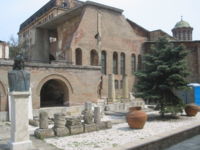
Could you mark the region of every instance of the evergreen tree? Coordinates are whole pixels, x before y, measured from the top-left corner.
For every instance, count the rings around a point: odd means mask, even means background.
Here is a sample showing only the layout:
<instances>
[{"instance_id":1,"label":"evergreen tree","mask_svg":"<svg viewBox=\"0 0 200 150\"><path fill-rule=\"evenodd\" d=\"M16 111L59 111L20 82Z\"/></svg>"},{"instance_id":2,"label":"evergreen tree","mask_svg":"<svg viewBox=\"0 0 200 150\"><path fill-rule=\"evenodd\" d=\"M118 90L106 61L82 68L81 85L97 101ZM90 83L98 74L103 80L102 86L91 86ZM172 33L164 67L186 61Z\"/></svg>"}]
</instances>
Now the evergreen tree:
<instances>
[{"instance_id":1,"label":"evergreen tree","mask_svg":"<svg viewBox=\"0 0 200 150\"><path fill-rule=\"evenodd\" d=\"M163 37L159 39L155 43L151 48L149 53L144 56L143 66L144 66L142 70L140 70L135 74L137 78L136 91L136 96L141 97L145 99L158 101L160 110L161 116L164 117L165 113L168 112L175 114L178 112L182 111L182 101L175 95L173 91L178 89L182 89L187 87L187 82L185 78L188 74L186 67L186 60L187 52L182 45L176 46L175 47L173 43L169 42L167 38Z\"/></svg>"}]
</instances>

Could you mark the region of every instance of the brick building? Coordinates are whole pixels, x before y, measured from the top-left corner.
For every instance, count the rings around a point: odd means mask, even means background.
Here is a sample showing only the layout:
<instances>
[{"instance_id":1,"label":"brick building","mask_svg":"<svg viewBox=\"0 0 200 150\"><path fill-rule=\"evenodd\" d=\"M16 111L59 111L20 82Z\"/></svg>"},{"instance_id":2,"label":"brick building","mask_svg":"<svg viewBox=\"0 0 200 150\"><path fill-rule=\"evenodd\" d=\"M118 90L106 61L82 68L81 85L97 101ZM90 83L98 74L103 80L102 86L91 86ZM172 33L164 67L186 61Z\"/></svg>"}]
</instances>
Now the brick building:
<instances>
[{"instance_id":1,"label":"brick building","mask_svg":"<svg viewBox=\"0 0 200 150\"><path fill-rule=\"evenodd\" d=\"M192 73L188 79L190 82L200 82L200 62L198 58L200 58L200 41L192 41L191 38L182 40L177 39L177 33L172 37L161 30L149 31L130 20L125 18L123 14L123 10L116 8L88 1L84 3L76 0L50 0L47 4L40 9L23 23L21 24L19 34L19 39L21 43L26 42L26 54L27 62L26 69L31 72L31 88L33 99L33 108L38 109L42 107L57 106L70 106L83 104L86 100L96 102L100 99L108 100L108 91L109 75L113 73L116 92L116 96L115 100L126 100L123 94L123 88L125 76L128 81L127 89L128 93L133 91L133 86L135 82L134 72L142 67L142 56L149 47L149 45L153 43L161 36L167 36L170 40L176 44L184 44L190 52L188 59L188 64L189 68ZM1 95L0 100L0 112L4 112L8 110L8 90L7 73L11 68L12 62L4 61L0 61L0 91ZM175 29L187 28L189 27L175 25ZM179 30L178 33L186 30Z\"/></svg>"}]
</instances>

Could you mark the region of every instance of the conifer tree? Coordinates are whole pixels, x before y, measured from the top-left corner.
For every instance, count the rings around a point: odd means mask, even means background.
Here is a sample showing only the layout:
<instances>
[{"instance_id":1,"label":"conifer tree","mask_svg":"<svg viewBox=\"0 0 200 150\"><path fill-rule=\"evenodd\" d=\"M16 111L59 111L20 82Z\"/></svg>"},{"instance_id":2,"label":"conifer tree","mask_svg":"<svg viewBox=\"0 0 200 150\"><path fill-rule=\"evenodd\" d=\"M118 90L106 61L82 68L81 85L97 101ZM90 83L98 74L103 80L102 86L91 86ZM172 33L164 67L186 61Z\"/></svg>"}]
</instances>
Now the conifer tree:
<instances>
[{"instance_id":1,"label":"conifer tree","mask_svg":"<svg viewBox=\"0 0 200 150\"><path fill-rule=\"evenodd\" d=\"M145 99L158 101L160 110L161 116L164 117L165 113L168 112L175 114L183 109L182 101L174 94L174 90L186 88L187 86L187 82L185 78L188 74L186 66L186 60L187 52L185 48L181 45L175 46L173 43L169 42L167 38L163 37L154 43L150 49L150 52L144 56L143 65L143 69L136 72L137 81L136 88L136 96L141 97Z\"/></svg>"}]
</instances>

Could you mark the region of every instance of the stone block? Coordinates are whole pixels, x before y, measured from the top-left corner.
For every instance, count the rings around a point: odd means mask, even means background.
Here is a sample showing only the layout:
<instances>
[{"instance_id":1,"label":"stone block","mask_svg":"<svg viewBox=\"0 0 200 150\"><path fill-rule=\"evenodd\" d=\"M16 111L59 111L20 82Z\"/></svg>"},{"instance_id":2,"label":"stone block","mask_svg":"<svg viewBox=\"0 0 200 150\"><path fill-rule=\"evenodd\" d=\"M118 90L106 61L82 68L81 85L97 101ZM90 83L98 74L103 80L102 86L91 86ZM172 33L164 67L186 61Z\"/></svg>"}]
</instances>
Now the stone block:
<instances>
[{"instance_id":1,"label":"stone block","mask_svg":"<svg viewBox=\"0 0 200 150\"><path fill-rule=\"evenodd\" d=\"M98 124L101 122L101 118L100 107L95 107L94 110L94 122Z\"/></svg>"},{"instance_id":2,"label":"stone block","mask_svg":"<svg viewBox=\"0 0 200 150\"><path fill-rule=\"evenodd\" d=\"M96 124L92 123L94 124L84 124L84 132L90 132L97 131L97 127Z\"/></svg>"},{"instance_id":3,"label":"stone block","mask_svg":"<svg viewBox=\"0 0 200 150\"><path fill-rule=\"evenodd\" d=\"M71 126L82 125L81 122L81 117L72 117L70 118L66 118L66 126L69 126L67 127Z\"/></svg>"},{"instance_id":4,"label":"stone block","mask_svg":"<svg viewBox=\"0 0 200 150\"><path fill-rule=\"evenodd\" d=\"M53 129L36 129L34 133L35 137L39 138L40 139L48 138L53 137L55 136L54 131Z\"/></svg>"},{"instance_id":5,"label":"stone block","mask_svg":"<svg viewBox=\"0 0 200 150\"><path fill-rule=\"evenodd\" d=\"M103 130L112 128L112 122L110 121L103 121L98 124L96 124L97 128L97 130Z\"/></svg>"},{"instance_id":6,"label":"stone block","mask_svg":"<svg viewBox=\"0 0 200 150\"><path fill-rule=\"evenodd\" d=\"M97 128L97 130L105 130L106 128L106 122L104 121L102 122L101 122L98 124L96 124Z\"/></svg>"},{"instance_id":7,"label":"stone block","mask_svg":"<svg viewBox=\"0 0 200 150\"><path fill-rule=\"evenodd\" d=\"M68 127L71 135L79 134L84 132L84 130L83 125L77 125L73 126L70 126Z\"/></svg>"},{"instance_id":8,"label":"stone block","mask_svg":"<svg viewBox=\"0 0 200 150\"><path fill-rule=\"evenodd\" d=\"M30 119L29 121L29 125L31 125L37 127L39 126L39 122L36 120L34 120Z\"/></svg>"},{"instance_id":9,"label":"stone block","mask_svg":"<svg viewBox=\"0 0 200 150\"><path fill-rule=\"evenodd\" d=\"M106 127L107 129L111 129L112 127L112 122L110 121L105 121Z\"/></svg>"},{"instance_id":10,"label":"stone block","mask_svg":"<svg viewBox=\"0 0 200 150\"><path fill-rule=\"evenodd\" d=\"M69 129L65 127L66 128L53 128L53 129L55 133L55 135L60 137L70 135Z\"/></svg>"},{"instance_id":11,"label":"stone block","mask_svg":"<svg viewBox=\"0 0 200 150\"><path fill-rule=\"evenodd\" d=\"M39 128L42 129L48 129L48 124L49 126L48 119L48 113L44 111L42 111L41 113L40 111L39 119L40 117L39 122Z\"/></svg>"}]
</instances>

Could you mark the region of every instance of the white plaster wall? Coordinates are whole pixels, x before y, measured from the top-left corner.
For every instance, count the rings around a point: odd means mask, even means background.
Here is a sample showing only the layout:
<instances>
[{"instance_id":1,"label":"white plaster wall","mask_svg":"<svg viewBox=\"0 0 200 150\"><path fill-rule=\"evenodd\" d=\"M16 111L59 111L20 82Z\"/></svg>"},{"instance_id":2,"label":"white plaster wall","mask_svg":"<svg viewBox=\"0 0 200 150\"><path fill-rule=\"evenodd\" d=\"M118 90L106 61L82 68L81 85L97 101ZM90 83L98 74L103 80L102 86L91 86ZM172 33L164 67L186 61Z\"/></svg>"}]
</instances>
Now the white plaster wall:
<instances>
[{"instance_id":1,"label":"white plaster wall","mask_svg":"<svg viewBox=\"0 0 200 150\"><path fill-rule=\"evenodd\" d=\"M9 59L9 46L6 46L5 49L5 58L8 59Z\"/></svg>"},{"instance_id":2,"label":"white plaster wall","mask_svg":"<svg viewBox=\"0 0 200 150\"><path fill-rule=\"evenodd\" d=\"M4 57L2 56L3 54L3 47L4 46L0 45L0 58Z\"/></svg>"}]
</instances>

